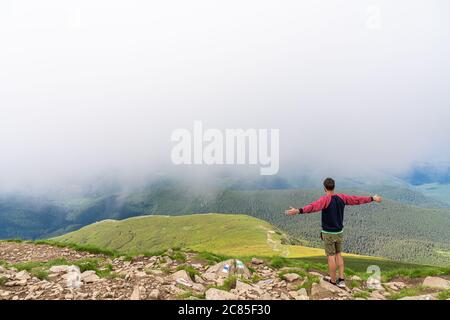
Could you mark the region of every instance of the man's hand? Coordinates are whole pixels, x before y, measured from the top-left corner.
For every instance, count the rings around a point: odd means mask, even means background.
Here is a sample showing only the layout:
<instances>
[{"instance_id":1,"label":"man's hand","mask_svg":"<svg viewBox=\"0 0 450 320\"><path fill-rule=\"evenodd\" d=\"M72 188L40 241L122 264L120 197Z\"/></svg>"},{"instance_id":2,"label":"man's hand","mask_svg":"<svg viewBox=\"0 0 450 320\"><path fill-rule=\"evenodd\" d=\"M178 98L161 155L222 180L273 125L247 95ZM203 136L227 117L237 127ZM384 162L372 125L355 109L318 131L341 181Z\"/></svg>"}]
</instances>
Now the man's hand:
<instances>
[{"instance_id":1,"label":"man's hand","mask_svg":"<svg viewBox=\"0 0 450 320\"><path fill-rule=\"evenodd\" d=\"M382 197L378 195L374 195L373 198L374 201L378 203L381 203L382 201Z\"/></svg>"},{"instance_id":2,"label":"man's hand","mask_svg":"<svg viewBox=\"0 0 450 320\"><path fill-rule=\"evenodd\" d=\"M288 215L295 215L300 213L300 210L296 208L290 207L290 209L286 210L285 209L285 214Z\"/></svg>"}]
</instances>

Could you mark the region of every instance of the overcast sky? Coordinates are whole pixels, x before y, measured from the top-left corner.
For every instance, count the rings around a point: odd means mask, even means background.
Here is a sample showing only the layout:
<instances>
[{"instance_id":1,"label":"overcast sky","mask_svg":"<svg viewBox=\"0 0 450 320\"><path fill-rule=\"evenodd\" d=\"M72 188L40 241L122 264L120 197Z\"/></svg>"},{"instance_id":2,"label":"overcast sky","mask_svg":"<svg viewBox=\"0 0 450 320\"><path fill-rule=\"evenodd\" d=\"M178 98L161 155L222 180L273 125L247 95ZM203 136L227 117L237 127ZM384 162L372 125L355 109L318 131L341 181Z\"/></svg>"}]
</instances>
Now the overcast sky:
<instances>
[{"instance_id":1,"label":"overcast sky","mask_svg":"<svg viewBox=\"0 0 450 320\"><path fill-rule=\"evenodd\" d=\"M447 0L362 1L269 1L259 0L197 1L31 0L2 0L0 4L0 188L18 187L33 184L55 183L112 172L133 176L170 170L171 131L178 128L192 128L193 120L201 120L207 128L279 128L281 137L281 172L293 166L321 169L328 173L368 170L385 170L401 172L417 161L448 161L450 136L450 4Z\"/></svg>"}]
</instances>

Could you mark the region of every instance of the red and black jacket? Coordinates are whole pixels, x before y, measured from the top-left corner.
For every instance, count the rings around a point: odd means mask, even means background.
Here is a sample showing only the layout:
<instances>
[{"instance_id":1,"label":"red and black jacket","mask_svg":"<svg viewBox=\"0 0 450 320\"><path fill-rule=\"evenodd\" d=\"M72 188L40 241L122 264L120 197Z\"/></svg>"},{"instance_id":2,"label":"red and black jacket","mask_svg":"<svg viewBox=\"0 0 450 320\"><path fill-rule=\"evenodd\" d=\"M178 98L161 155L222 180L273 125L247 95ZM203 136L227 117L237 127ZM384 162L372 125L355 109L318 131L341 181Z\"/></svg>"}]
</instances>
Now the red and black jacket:
<instances>
[{"instance_id":1,"label":"red and black jacket","mask_svg":"<svg viewBox=\"0 0 450 320\"><path fill-rule=\"evenodd\" d=\"M351 196L343 194L336 194L334 195L327 195L322 197L316 201L300 209L300 214L303 214L322 211L322 230L328 232L339 232L343 230L344 211L345 205L359 205L369 203L373 201L373 198L368 196Z\"/></svg>"}]
</instances>

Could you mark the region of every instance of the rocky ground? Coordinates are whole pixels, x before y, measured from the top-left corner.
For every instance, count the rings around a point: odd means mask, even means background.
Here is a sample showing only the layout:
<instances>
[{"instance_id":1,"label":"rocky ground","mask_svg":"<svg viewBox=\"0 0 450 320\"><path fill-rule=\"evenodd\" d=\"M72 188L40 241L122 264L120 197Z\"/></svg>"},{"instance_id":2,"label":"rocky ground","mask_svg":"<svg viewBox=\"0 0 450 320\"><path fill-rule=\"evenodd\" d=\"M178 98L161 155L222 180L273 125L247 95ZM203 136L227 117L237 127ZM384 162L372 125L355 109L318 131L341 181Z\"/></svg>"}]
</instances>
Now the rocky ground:
<instances>
[{"instance_id":1,"label":"rocky ground","mask_svg":"<svg viewBox=\"0 0 450 320\"><path fill-rule=\"evenodd\" d=\"M381 283L376 280L364 281L355 275L347 280L349 288L343 290L322 280L324 274L318 271L295 268L287 268L275 269L268 266L265 261L254 258L245 264L237 259L217 262L193 253L169 250L164 254L150 257L140 256L129 259L122 257L116 258L48 245L38 245L31 243L0 242L0 300L61 299L93 300L100 299L114 300L119 299L141 300L148 299L211 299L239 300L256 299L311 300L412 299L428 300L449 299L450 281L448 276L407 279L397 279L391 282Z\"/></svg>"}]
</instances>

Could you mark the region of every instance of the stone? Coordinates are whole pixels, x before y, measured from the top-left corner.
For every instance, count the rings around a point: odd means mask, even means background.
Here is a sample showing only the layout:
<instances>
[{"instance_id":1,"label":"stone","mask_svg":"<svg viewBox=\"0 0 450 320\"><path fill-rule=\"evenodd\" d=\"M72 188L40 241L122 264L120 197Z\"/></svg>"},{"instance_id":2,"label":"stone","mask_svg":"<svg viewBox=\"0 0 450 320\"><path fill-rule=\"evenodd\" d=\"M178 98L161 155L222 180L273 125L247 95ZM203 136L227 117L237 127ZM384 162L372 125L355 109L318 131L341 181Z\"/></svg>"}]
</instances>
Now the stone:
<instances>
[{"instance_id":1,"label":"stone","mask_svg":"<svg viewBox=\"0 0 450 320\"><path fill-rule=\"evenodd\" d=\"M180 270L171 275L171 279L179 284L180 284L191 287L193 284L193 282L186 270Z\"/></svg>"},{"instance_id":2,"label":"stone","mask_svg":"<svg viewBox=\"0 0 450 320\"><path fill-rule=\"evenodd\" d=\"M158 289L154 289L150 292L149 297L151 299L156 300L160 298L160 291Z\"/></svg>"},{"instance_id":3,"label":"stone","mask_svg":"<svg viewBox=\"0 0 450 320\"><path fill-rule=\"evenodd\" d=\"M305 288L302 288L297 291L297 296L294 298L297 300L309 300L309 297Z\"/></svg>"},{"instance_id":4,"label":"stone","mask_svg":"<svg viewBox=\"0 0 450 320\"><path fill-rule=\"evenodd\" d=\"M350 280L355 281L362 281L362 280L359 276L355 275L354 275L350 277Z\"/></svg>"},{"instance_id":5,"label":"stone","mask_svg":"<svg viewBox=\"0 0 450 320\"><path fill-rule=\"evenodd\" d=\"M238 298L238 296L229 292L222 290L220 290L215 288L211 288L207 290L205 296L206 300L237 300Z\"/></svg>"},{"instance_id":6,"label":"stone","mask_svg":"<svg viewBox=\"0 0 450 320\"><path fill-rule=\"evenodd\" d=\"M386 299L384 295L383 295L381 291L376 290L371 293L370 297L375 300L384 300Z\"/></svg>"},{"instance_id":7,"label":"stone","mask_svg":"<svg viewBox=\"0 0 450 320\"><path fill-rule=\"evenodd\" d=\"M251 259L251 263L255 265L260 265L264 263L264 261L260 259L254 257Z\"/></svg>"},{"instance_id":8,"label":"stone","mask_svg":"<svg viewBox=\"0 0 450 320\"><path fill-rule=\"evenodd\" d=\"M286 281L291 282L293 282L301 278L300 277L298 274L294 273L288 273L283 276L283 277Z\"/></svg>"},{"instance_id":9,"label":"stone","mask_svg":"<svg viewBox=\"0 0 450 320\"><path fill-rule=\"evenodd\" d=\"M203 278L198 275L195 275L194 277L194 281L197 283L204 284L205 282Z\"/></svg>"},{"instance_id":10,"label":"stone","mask_svg":"<svg viewBox=\"0 0 450 320\"><path fill-rule=\"evenodd\" d=\"M398 299L400 300L437 300L437 299L434 295L430 294L426 294L426 295L413 296L409 296Z\"/></svg>"},{"instance_id":11,"label":"stone","mask_svg":"<svg viewBox=\"0 0 450 320\"><path fill-rule=\"evenodd\" d=\"M334 285L328 282L321 279L319 283L315 283L312 285L311 292L311 297L316 300L321 299L333 297L339 294L340 294L345 297L349 295L345 290L341 289Z\"/></svg>"},{"instance_id":12,"label":"stone","mask_svg":"<svg viewBox=\"0 0 450 320\"><path fill-rule=\"evenodd\" d=\"M19 280L19 281L23 280L27 280L31 279L31 277L29 273L25 270L21 271L15 274L15 279Z\"/></svg>"},{"instance_id":13,"label":"stone","mask_svg":"<svg viewBox=\"0 0 450 320\"><path fill-rule=\"evenodd\" d=\"M430 288L446 290L450 289L450 283L449 281L439 277L434 277L428 276L430 277L426 277L423 282L423 286L430 287Z\"/></svg>"},{"instance_id":14,"label":"stone","mask_svg":"<svg viewBox=\"0 0 450 320\"><path fill-rule=\"evenodd\" d=\"M228 259L230 260L223 261L212 266L208 268L203 276L205 279L213 281L218 278L222 277L226 278L231 275L240 275L246 278L250 278L251 273L247 267L240 260L234 259Z\"/></svg>"},{"instance_id":15,"label":"stone","mask_svg":"<svg viewBox=\"0 0 450 320\"><path fill-rule=\"evenodd\" d=\"M85 283L92 283L96 282L100 280L100 277L94 272L96 271L89 270L82 273L81 274L81 281Z\"/></svg>"},{"instance_id":16,"label":"stone","mask_svg":"<svg viewBox=\"0 0 450 320\"><path fill-rule=\"evenodd\" d=\"M129 299L130 300L140 300L141 298L141 294L140 289L138 285L136 285L133 289L133 291Z\"/></svg>"},{"instance_id":17,"label":"stone","mask_svg":"<svg viewBox=\"0 0 450 320\"><path fill-rule=\"evenodd\" d=\"M199 292L204 292L206 290L205 286L199 283L195 283L192 285L192 289Z\"/></svg>"},{"instance_id":18,"label":"stone","mask_svg":"<svg viewBox=\"0 0 450 320\"><path fill-rule=\"evenodd\" d=\"M48 270L52 273L56 273L59 274L68 272L69 266L65 265L56 265L58 266L53 266Z\"/></svg>"},{"instance_id":19,"label":"stone","mask_svg":"<svg viewBox=\"0 0 450 320\"><path fill-rule=\"evenodd\" d=\"M406 284L402 282L388 282L383 284L384 286L394 291L397 291L402 289L406 287Z\"/></svg>"}]
</instances>

